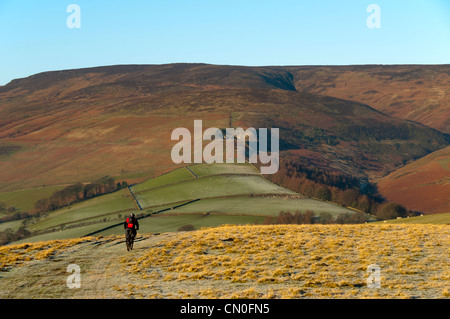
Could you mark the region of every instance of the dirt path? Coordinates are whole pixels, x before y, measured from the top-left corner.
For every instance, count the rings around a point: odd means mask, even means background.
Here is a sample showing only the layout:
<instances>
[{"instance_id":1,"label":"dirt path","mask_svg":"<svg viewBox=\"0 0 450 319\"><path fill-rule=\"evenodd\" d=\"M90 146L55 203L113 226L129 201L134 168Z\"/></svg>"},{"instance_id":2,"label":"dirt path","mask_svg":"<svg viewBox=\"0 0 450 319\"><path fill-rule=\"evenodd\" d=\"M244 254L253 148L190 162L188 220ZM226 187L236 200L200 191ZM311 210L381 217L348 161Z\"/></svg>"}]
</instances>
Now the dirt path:
<instances>
[{"instance_id":1,"label":"dirt path","mask_svg":"<svg viewBox=\"0 0 450 319\"><path fill-rule=\"evenodd\" d=\"M131 260L139 258L148 248L154 245L163 238L167 238L174 235L168 234L157 235L147 235L137 237L134 250L130 252L126 250L124 239L115 237L95 238L90 241L75 245L65 250L56 253L47 259L27 261L19 265L13 265L8 271L0 271L0 298L90 298L130 298L129 291L125 293L120 287L131 287L137 280L136 274L125 271L126 265L125 260ZM68 288L67 279L72 273L67 271L67 267L72 264L80 266L80 288Z\"/></svg>"}]
</instances>

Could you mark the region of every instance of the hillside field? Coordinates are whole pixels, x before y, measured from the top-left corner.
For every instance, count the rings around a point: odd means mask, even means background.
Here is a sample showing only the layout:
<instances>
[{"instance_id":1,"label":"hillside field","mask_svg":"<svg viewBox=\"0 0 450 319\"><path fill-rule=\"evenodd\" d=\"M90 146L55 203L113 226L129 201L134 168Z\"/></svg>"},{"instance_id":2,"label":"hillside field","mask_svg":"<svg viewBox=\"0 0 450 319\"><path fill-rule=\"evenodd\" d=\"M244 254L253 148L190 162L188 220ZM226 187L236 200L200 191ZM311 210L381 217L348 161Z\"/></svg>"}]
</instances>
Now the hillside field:
<instances>
[{"instance_id":1,"label":"hillside field","mask_svg":"<svg viewBox=\"0 0 450 319\"><path fill-rule=\"evenodd\" d=\"M139 217L140 233L165 232L176 232L181 226L191 225L196 229L227 224L251 224L262 223L265 217L278 215L280 211L300 212L313 211L317 215L325 211L335 218L342 213L355 214L353 210L332 203L305 197L269 181L250 163L242 164L197 164L186 167L181 167L143 182L115 192L96 197L50 212L27 225L28 230L34 233L34 236L17 241L16 243L73 238L91 235L123 235L123 222L128 214L134 213ZM0 229L4 230L8 228L15 230L21 226L20 220L0 224Z\"/></svg>"}]
</instances>

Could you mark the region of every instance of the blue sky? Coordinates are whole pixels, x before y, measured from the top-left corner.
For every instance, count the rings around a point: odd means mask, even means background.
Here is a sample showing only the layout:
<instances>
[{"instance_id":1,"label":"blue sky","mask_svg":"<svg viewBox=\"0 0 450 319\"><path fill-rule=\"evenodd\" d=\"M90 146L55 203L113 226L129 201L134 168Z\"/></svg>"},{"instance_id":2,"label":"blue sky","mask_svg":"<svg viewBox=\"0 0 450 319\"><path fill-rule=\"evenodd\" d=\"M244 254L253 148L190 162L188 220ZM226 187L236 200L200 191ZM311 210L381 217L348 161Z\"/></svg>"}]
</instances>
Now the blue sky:
<instances>
[{"instance_id":1,"label":"blue sky","mask_svg":"<svg viewBox=\"0 0 450 319\"><path fill-rule=\"evenodd\" d=\"M162 0L157 1L129 0L125 1L77 0L0 0L0 86L14 79L45 71L119 64L156 64L182 62L197 62L236 65L324 65L363 64L450 64L450 0L317 0L313 1L293 0L268 1L264 0L198 0L194 1ZM66 9L69 4L77 4L81 9L81 28L68 28L66 22L68 15ZM370 29L365 22L370 14L366 10L370 4L376 4L380 7L381 28Z\"/></svg>"}]
</instances>

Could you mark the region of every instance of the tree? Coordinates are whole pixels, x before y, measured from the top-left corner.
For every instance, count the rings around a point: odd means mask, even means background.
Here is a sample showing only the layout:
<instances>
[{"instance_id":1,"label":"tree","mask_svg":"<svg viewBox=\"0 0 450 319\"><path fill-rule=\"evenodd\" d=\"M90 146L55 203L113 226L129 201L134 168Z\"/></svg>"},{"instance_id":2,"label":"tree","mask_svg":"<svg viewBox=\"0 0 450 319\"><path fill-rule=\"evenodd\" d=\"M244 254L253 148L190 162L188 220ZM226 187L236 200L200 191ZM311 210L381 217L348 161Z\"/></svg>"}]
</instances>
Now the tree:
<instances>
[{"instance_id":1,"label":"tree","mask_svg":"<svg viewBox=\"0 0 450 319\"><path fill-rule=\"evenodd\" d=\"M341 193L339 197L339 203L346 206L356 207L358 204L358 199L360 195L357 189L348 189L341 192Z\"/></svg>"},{"instance_id":2,"label":"tree","mask_svg":"<svg viewBox=\"0 0 450 319\"><path fill-rule=\"evenodd\" d=\"M352 215L350 218L349 223L356 224L364 223L368 221L369 220L369 216L366 214L361 212L357 212L353 214Z\"/></svg>"},{"instance_id":3,"label":"tree","mask_svg":"<svg viewBox=\"0 0 450 319\"><path fill-rule=\"evenodd\" d=\"M371 209L371 203L369 198L365 195L364 195L359 198L357 207L356 208L363 211L367 213L369 213Z\"/></svg>"},{"instance_id":4,"label":"tree","mask_svg":"<svg viewBox=\"0 0 450 319\"><path fill-rule=\"evenodd\" d=\"M305 214L304 215L304 224L313 224L314 222L314 218L313 220L315 213L314 215L314 211L310 210L306 210Z\"/></svg>"},{"instance_id":5,"label":"tree","mask_svg":"<svg viewBox=\"0 0 450 319\"><path fill-rule=\"evenodd\" d=\"M279 224L293 224L294 218L294 216L289 212L281 211L278 216L276 220L276 223Z\"/></svg>"},{"instance_id":6,"label":"tree","mask_svg":"<svg viewBox=\"0 0 450 319\"><path fill-rule=\"evenodd\" d=\"M386 203L381 205L378 209L376 213L376 217L379 219L383 220L392 219L399 217L406 217L407 212L406 208L401 205L392 202L388 202Z\"/></svg>"},{"instance_id":7,"label":"tree","mask_svg":"<svg viewBox=\"0 0 450 319\"><path fill-rule=\"evenodd\" d=\"M336 221L337 224L345 224L349 223L352 214L348 213L342 213L337 216Z\"/></svg>"},{"instance_id":8,"label":"tree","mask_svg":"<svg viewBox=\"0 0 450 319\"><path fill-rule=\"evenodd\" d=\"M314 193L314 197L324 200L329 201L331 200L331 192L329 188L325 186L322 185L317 187Z\"/></svg>"},{"instance_id":9,"label":"tree","mask_svg":"<svg viewBox=\"0 0 450 319\"><path fill-rule=\"evenodd\" d=\"M333 218L331 214L327 212L321 212L318 219L318 223L323 224L332 224L334 222Z\"/></svg>"}]
</instances>

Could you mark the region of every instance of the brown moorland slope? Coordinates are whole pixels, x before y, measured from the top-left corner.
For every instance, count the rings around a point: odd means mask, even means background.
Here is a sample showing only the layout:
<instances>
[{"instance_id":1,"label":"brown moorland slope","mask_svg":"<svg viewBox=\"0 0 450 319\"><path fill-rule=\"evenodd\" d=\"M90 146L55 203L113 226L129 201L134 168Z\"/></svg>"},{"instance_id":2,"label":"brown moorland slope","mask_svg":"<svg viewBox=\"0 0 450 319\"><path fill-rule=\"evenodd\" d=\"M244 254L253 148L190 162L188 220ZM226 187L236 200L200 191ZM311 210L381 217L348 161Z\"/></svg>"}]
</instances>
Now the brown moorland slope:
<instances>
[{"instance_id":1,"label":"brown moorland slope","mask_svg":"<svg viewBox=\"0 0 450 319\"><path fill-rule=\"evenodd\" d=\"M314 66L290 67L285 69L292 72L294 79L294 84L297 90L317 94L321 94L355 101L366 104L388 115L421 123L445 133L450 133L450 65L364 65L362 66Z\"/></svg>"},{"instance_id":2,"label":"brown moorland slope","mask_svg":"<svg viewBox=\"0 0 450 319\"><path fill-rule=\"evenodd\" d=\"M450 212L450 146L446 148L436 151L401 168L380 179L378 185L380 193L388 199L402 204L409 209L430 213L445 213Z\"/></svg>"},{"instance_id":3,"label":"brown moorland slope","mask_svg":"<svg viewBox=\"0 0 450 319\"><path fill-rule=\"evenodd\" d=\"M127 65L47 72L16 80L0 88L0 191L48 185L92 181L107 175L120 175L124 177L143 178L171 169L175 166L170 158L170 150L175 142L170 139L171 131L177 127L188 127L192 133L193 119L203 119L203 128L212 127L225 128L231 126L280 128L281 156L364 178L376 178L394 170L401 165L423 156L448 145L447 137L439 132L422 125L386 115L365 104L342 99L299 91L299 71L278 67L249 67L196 64L171 64L167 65Z\"/></svg>"}]
</instances>

